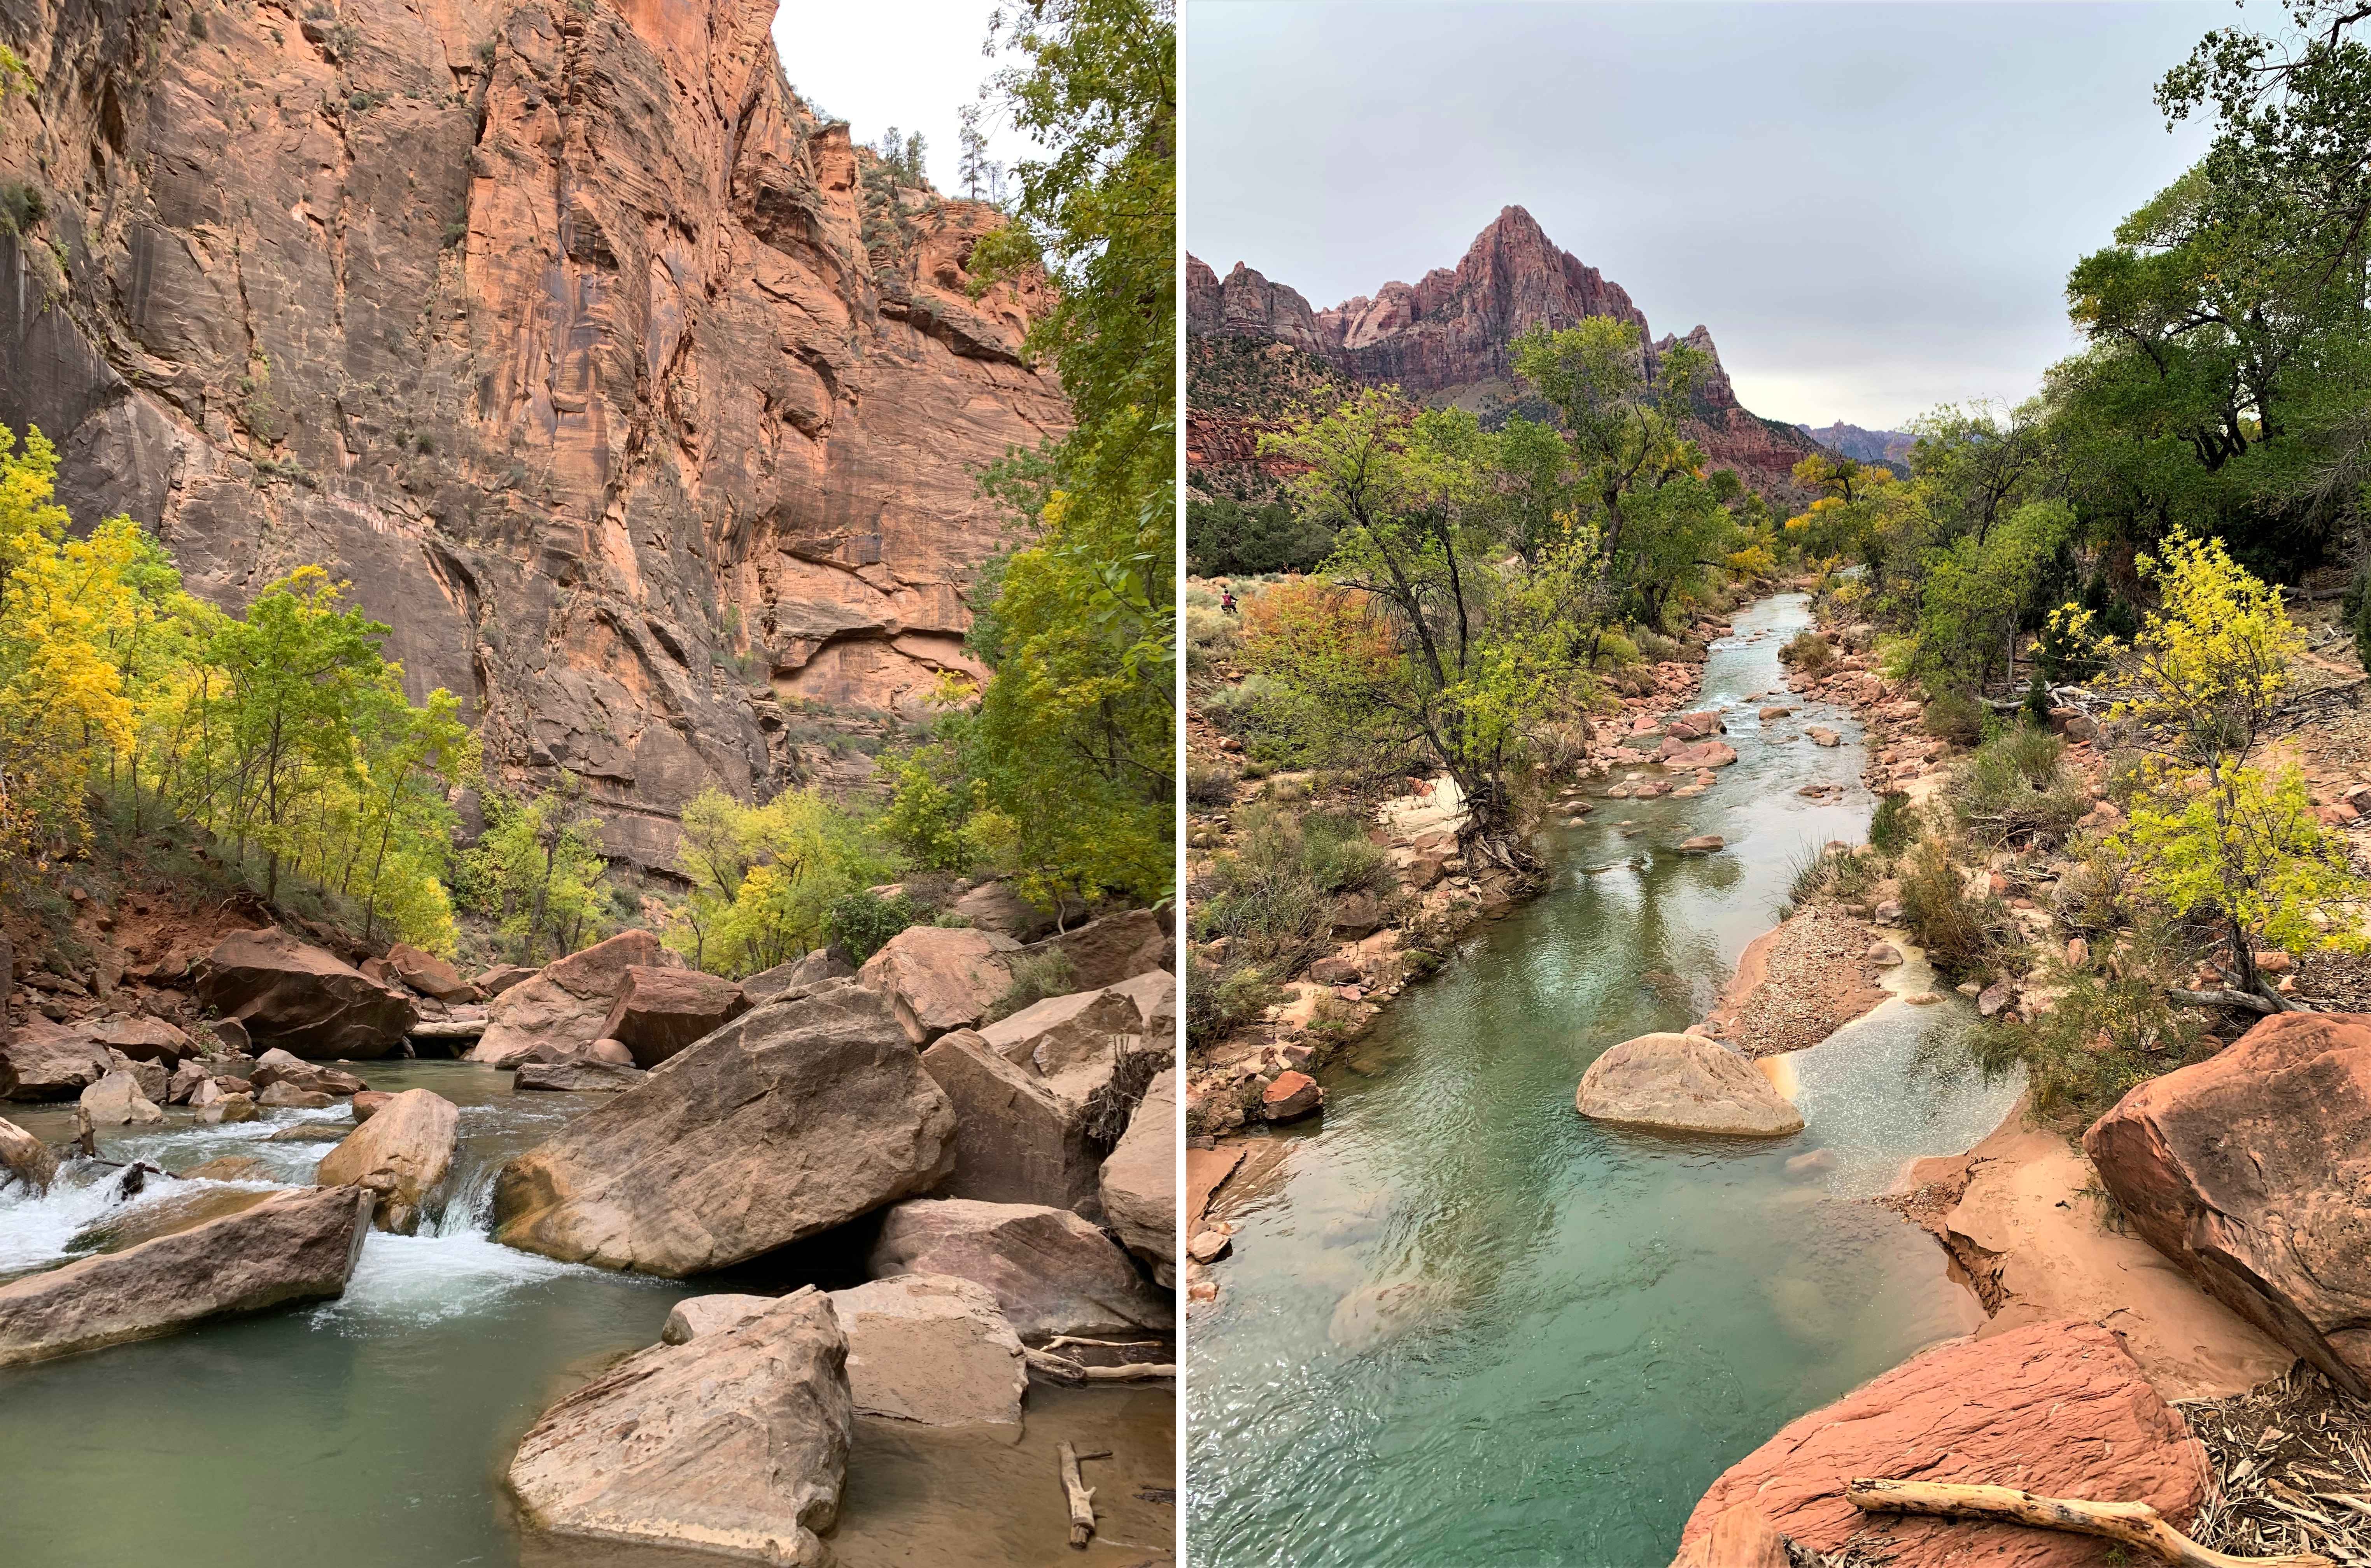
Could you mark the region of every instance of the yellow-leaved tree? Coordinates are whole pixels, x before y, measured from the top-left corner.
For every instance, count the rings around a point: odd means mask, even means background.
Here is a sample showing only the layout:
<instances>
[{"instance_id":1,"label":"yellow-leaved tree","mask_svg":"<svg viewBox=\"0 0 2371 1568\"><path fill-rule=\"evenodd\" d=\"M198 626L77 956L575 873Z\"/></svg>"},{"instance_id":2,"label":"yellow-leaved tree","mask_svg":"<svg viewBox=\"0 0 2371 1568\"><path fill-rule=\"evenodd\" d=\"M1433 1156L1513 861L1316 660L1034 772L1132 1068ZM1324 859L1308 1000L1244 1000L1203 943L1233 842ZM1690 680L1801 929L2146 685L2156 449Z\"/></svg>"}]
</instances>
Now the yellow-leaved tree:
<instances>
[{"instance_id":1,"label":"yellow-leaved tree","mask_svg":"<svg viewBox=\"0 0 2371 1568\"><path fill-rule=\"evenodd\" d=\"M2149 890L2179 917L2215 914L2227 928L2239 987L2276 1011L2289 1005L2261 979L2254 957L2260 943L2297 953L2323 947L2363 948L2356 924L2371 887L2354 869L2343 841L2317 821L2302 778L2292 767L2270 775L2254 761L2273 723L2305 640L2273 589L2232 562L2221 540L2175 534L2157 558L2142 557L2141 569L2158 587L2161 602L2130 647L2114 650L2119 719L2130 721L2146 752L2149 792L2113 843L2134 858Z\"/></svg>"}]
</instances>

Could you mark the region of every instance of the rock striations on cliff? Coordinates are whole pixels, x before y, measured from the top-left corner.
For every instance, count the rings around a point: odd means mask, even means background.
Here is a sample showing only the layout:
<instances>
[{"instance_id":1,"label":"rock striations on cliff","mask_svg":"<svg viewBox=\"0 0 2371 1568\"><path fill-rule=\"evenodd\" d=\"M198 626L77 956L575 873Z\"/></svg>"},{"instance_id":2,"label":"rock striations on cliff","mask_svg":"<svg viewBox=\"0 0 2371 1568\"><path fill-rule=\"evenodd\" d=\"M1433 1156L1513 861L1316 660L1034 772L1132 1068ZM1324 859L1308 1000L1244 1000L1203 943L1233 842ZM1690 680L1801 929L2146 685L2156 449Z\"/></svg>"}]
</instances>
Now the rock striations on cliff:
<instances>
[{"instance_id":1,"label":"rock striations on cliff","mask_svg":"<svg viewBox=\"0 0 2371 1568\"><path fill-rule=\"evenodd\" d=\"M972 569L1007 542L999 511L976 490L978 466L1067 426L1059 387L1019 352L1040 292L1008 284L972 300L965 263L994 210L890 183L791 89L771 38L772 0L272 0L226 6L201 0L6 0L0 32L27 61L39 91L0 98L0 189L18 220L0 225L0 424L38 424L64 452L60 494L82 523L122 510L157 529L201 595L234 606L295 564L326 564L381 621L415 695L444 685L479 714L492 771L513 779L578 775L605 810L613 850L653 863L671 855L676 808L711 782L742 796L801 778L857 782L818 743L890 715L917 717L941 670L963 668Z\"/></svg>"},{"instance_id":2,"label":"rock striations on cliff","mask_svg":"<svg viewBox=\"0 0 2371 1568\"><path fill-rule=\"evenodd\" d=\"M1223 278L1198 259L1187 258L1187 331L1205 342L1232 339L1272 341L1320 361L1361 386L1395 385L1429 401L1512 405L1516 395L1509 352L1512 340L1535 325L1566 329L1587 317L1613 317L1637 327L1650 367L1675 344L1684 343L1711 356L1714 371L1696 393L1694 436L1715 466L1734 467L1747 483L1766 494L1795 500L1790 470L1804 456L1822 448L1802 430L1752 414L1740 406L1706 327L1658 339L1625 289L1554 244L1526 209L1509 205L1477 236L1454 269L1435 269L1413 286L1397 281L1326 310L1313 310L1300 294L1239 263ZM1259 399L1230 385L1189 399L1189 460L1213 467L1248 457L1257 430L1278 422L1274 412L1245 406ZM1203 349L1193 361L1198 371L1214 354ZM1274 356L1271 365L1289 366L1290 356Z\"/></svg>"}]
</instances>

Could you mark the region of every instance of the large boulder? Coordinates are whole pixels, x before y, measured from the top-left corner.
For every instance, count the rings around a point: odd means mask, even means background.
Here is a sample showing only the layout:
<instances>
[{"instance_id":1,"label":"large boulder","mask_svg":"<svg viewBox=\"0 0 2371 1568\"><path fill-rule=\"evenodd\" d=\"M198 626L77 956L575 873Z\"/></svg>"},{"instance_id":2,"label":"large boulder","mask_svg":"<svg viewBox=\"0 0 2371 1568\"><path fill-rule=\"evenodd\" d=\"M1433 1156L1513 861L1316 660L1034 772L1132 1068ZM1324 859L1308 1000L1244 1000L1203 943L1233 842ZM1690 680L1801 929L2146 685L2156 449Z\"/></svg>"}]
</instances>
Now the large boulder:
<instances>
[{"instance_id":1,"label":"large boulder","mask_svg":"<svg viewBox=\"0 0 2371 1568\"><path fill-rule=\"evenodd\" d=\"M307 945L283 930L272 928L235 932L216 945L202 968L197 990L201 1003L240 1023L257 1046L280 1048L306 1059L373 1059L395 1051L419 1017L411 1000L400 991L377 983L322 949Z\"/></svg>"},{"instance_id":2,"label":"large boulder","mask_svg":"<svg viewBox=\"0 0 2371 1568\"><path fill-rule=\"evenodd\" d=\"M1784 1136L1801 1130L1805 1124L1799 1113L1749 1060L1710 1040L1693 1035L1667 1032L1645 1034L1609 1048L1586 1071L1576 1095L1577 1110L1592 1120L1659 1131L1765 1137Z\"/></svg>"},{"instance_id":3,"label":"large boulder","mask_svg":"<svg viewBox=\"0 0 2371 1568\"><path fill-rule=\"evenodd\" d=\"M343 1097L362 1092L368 1086L358 1077L337 1068L305 1060L275 1047L259 1055L248 1079L259 1090L281 1084L307 1092Z\"/></svg>"},{"instance_id":4,"label":"large boulder","mask_svg":"<svg viewBox=\"0 0 2371 1568\"><path fill-rule=\"evenodd\" d=\"M1087 991L1043 999L1004 1019L985 1025L977 1032L989 1047L1013 1063L1026 1065L1041 1077L1051 1077L1077 1065L1111 1061L1123 1048L1142 1048L1143 1018L1137 999L1115 987Z\"/></svg>"},{"instance_id":5,"label":"large boulder","mask_svg":"<svg viewBox=\"0 0 2371 1568\"><path fill-rule=\"evenodd\" d=\"M470 986L483 997L492 998L534 977L539 971L526 966L504 963L494 965L470 978Z\"/></svg>"},{"instance_id":6,"label":"large boulder","mask_svg":"<svg viewBox=\"0 0 2371 1568\"><path fill-rule=\"evenodd\" d=\"M1103 1151L1089 1136L1084 1107L1059 1097L1027 1065L1006 1060L972 1030L956 1030L942 1036L922 1054L921 1066L946 1095L955 1115L954 1170L943 1191L948 1195L1000 1203L1028 1203L1070 1208L1095 1196Z\"/></svg>"},{"instance_id":7,"label":"large boulder","mask_svg":"<svg viewBox=\"0 0 2371 1568\"><path fill-rule=\"evenodd\" d=\"M6 1045L0 1047L0 1096L13 1101L32 1101L74 1099L113 1069L108 1051L83 1035L60 1029L42 1019L20 1024Z\"/></svg>"},{"instance_id":8,"label":"large boulder","mask_svg":"<svg viewBox=\"0 0 2371 1568\"><path fill-rule=\"evenodd\" d=\"M2358 1398L2371 1395L2371 1015L2289 1013L2269 1017L2216 1055L2136 1086L2085 1134L2084 1145L2102 1182L2140 1236L2232 1309Z\"/></svg>"},{"instance_id":9,"label":"large boulder","mask_svg":"<svg viewBox=\"0 0 2371 1568\"><path fill-rule=\"evenodd\" d=\"M1013 1329L1025 1340L1042 1340L1058 1335L1115 1336L1151 1331L1166 1334L1175 1326L1173 1297L1144 1281L1126 1253L1098 1228L1069 1210L1041 1205L995 1204L962 1199L926 1199L900 1204L887 1213L867 1262L876 1279L908 1274L952 1274L990 1289Z\"/></svg>"},{"instance_id":10,"label":"large boulder","mask_svg":"<svg viewBox=\"0 0 2371 1568\"><path fill-rule=\"evenodd\" d=\"M450 1170L457 1142L458 1112L453 1103L429 1090L418 1088L397 1094L320 1160L315 1180L323 1185L356 1185L372 1193L378 1201L374 1222L378 1228L399 1234L412 1234Z\"/></svg>"},{"instance_id":11,"label":"large boulder","mask_svg":"<svg viewBox=\"0 0 2371 1568\"><path fill-rule=\"evenodd\" d=\"M409 943L397 942L386 953L386 964L409 988L445 1003L473 1002L481 998L478 988L461 976L451 963Z\"/></svg>"},{"instance_id":12,"label":"large boulder","mask_svg":"<svg viewBox=\"0 0 2371 1568\"><path fill-rule=\"evenodd\" d=\"M1004 935L1023 943L1035 940L1052 931L1058 923L1055 913L1039 907L1018 894L1008 881L998 879L986 882L964 893L949 906L952 912L964 917L973 927Z\"/></svg>"},{"instance_id":13,"label":"large boulder","mask_svg":"<svg viewBox=\"0 0 2371 1568\"><path fill-rule=\"evenodd\" d=\"M853 1424L845 1339L828 1297L810 1287L781 1298L763 1312L678 1343L659 1343L634 1355L548 1409L522 1440L507 1475L530 1524L559 1534L688 1548L776 1564L825 1565L831 1556L816 1535L836 1522Z\"/></svg>"},{"instance_id":14,"label":"large boulder","mask_svg":"<svg viewBox=\"0 0 2371 1568\"><path fill-rule=\"evenodd\" d=\"M633 965L627 968L625 984L604 1020L600 1037L620 1041L630 1052L635 1065L647 1069L661 1063L746 1011L750 1006L740 986L728 980L689 969Z\"/></svg>"},{"instance_id":15,"label":"large boulder","mask_svg":"<svg viewBox=\"0 0 2371 1568\"><path fill-rule=\"evenodd\" d=\"M1136 909L1100 917L1065 933L1047 938L1021 950L1023 957L1059 952L1069 963L1072 986L1081 989L1099 989L1159 969L1175 973L1174 943L1169 923L1161 911Z\"/></svg>"},{"instance_id":16,"label":"large boulder","mask_svg":"<svg viewBox=\"0 0 2371 1568\"><path fill-rule=\"evenodd\" d=\"M2050 1531L1898 1516L1871 1521L1844 1499L1845 1482L1859 1476L1997 1485L2058 1497L2150 1504L2178 1528L2190 1520L2212 1485L2204 1450L2108 1330L2086 1321L2039 1323L1985 1339L1952 1342L1920 1355L1822 1409L1799 1417L1722 1474L1698 1503L1683 1530L1683 1551L1735 1505L1750 1504L1780 1533L1817 1552L1837 1552L1863 1527L1882 1531L1893 1568L1932 1568L1981 1562L1987 1568L2092 1568L2104 1559L2096 1541Z\"/></svg>"},{"instance_id":17,"label":"large boulder","mask_svg":"<svg viewBox=\"0 0 2371 1568\"><path fill-rule=\"evenodd\" d=\"M79 1026L82 1032L102 1048L113 1050L133 1060L159 1063L168 1068L200 1053L198 1043L178 1028L163 1020L146 1016L130 1016L98 1020Z\"/></svg>"},{"instance_id":18,"label":"large boulder","mask_svg":"<svg viewBox=\"0 0 2371 1568\"><path fill-rule=\"evenodd\" d=\"M510 1067L543 1050L546 1061L577 1054L604 1034L603 1021L627 984L632 967L681 968L684 962L646 930L628 930L547 966L534 976L503 990L488 1006L485 1028L467 1059Z\"/></svg>"},{"instance_id":19,"label":"large boulder","mask_svg":"<svg viewBox=\"0 0 2371 1568\"><path fill-rule=\"evenodd\" d=\"M950 1030L974 1027L1012 986L1009 954L1018 951L1018 944L1005 937L979 929L915 926L901 931L867 960L859 973L860 983L887 997L911 1043L921 1046Z\"/></svg>"},{"instance_id":20,"label":"large boulder","mask_svg":"<svg viewBox=\"0 0 2371 1568\"><path fill-rule=\"evenodd\" d=\"M35 1197L46 1193L59 1166L56 1157L40 1139L5 1119L0 1119L0 1187L12 1180L25 1186Z\"/></svg>"},{"instance_id":21,"label":"large boulder","mask_svg":"<svg viewBox=\"0 0 2371 1568\"><path fill-rule=\"evenodd\" d=\"M940 1426L1021 1425L1028 1378L1024 1346L989 1289L966 1278L919 1274L884 1279L829 1294L848 1343L847 1370L856 1412Z\"/></svg>"},{"instance_id":22,"label":"large boulder","mask_svg":"<svg viewBox=\"0 0 2371 1568\"><path fill-rule=\"evenodd\" d=\"M499 1240L561 1258L674 1276L726 1267L939 1184L953 1169L954 1116L946 1098L922 1068L888 1002L869 989L847 982L801 1001L771 1004L742 1016L503 1170L494 1193Z\"/></svg>"},{"instance_id":23,"label":"large boulder","mask_svg":"<svg viewBox=\"0 0 2371 1568\"><path fill-rule=\"evenodd\" d=\"M114 1070L81 1092L79 1099L80 1110L95 1126L146 1125L162 1122L163 1111L147 1097L133 1073Z\"/></svg>"},{"instance_id":24,"label":"large boulder","mask_svg":"<svg viewBox=\"0 0 2371 1568\"><path fill-rule=\"evenodd\" d=\"M734 1326L772 1308L779 1297L751 1294L718 1293L688 1297L676 1304L662 1327L661 1343L678 1345L699 1335Z\"/></svg>"},{"instance_id":25,"label":"large boulder","mask_svg":"<svg viewBox=\"0 0 2371 1568\"><path fill-rule=\"evenodd\" d=\"M92 1257L0 1286L0 1366L32 1362L167 1333L208 1319L341 1294L367 1232L372 1199L354 1188L311 1188L279 1193L238 1212L121 1251Z\"/></svg>"},{"instance_id":26,"label":"large boulder","mask_svg":"<svg viewBox=\"0 0 2371 1568\"><path fill-rule=\"evenodd\" d=\"M829 981L853 977L858 970L840 948L833 945L812 951L799 958L749 976L740 982L743 994L753 1007L769 1001L801 998Z\"/></svg>"},{"instance_id":27,"label":"large boulder","mask_svg":"<svg viewBox=\"0 0 2371 1568\"><path fill-rule=\"evenodd\" d=\"M1174 1267L1178 1215L1176 1163L1178 1152L1178 1072L1173 1066L1156 1077L1132 1115L1127 1130L1099 1171L1099 1193L1105 1219L1134 1255L1155 1268L1157 1277Z\"/></svg>"}]
</instances>

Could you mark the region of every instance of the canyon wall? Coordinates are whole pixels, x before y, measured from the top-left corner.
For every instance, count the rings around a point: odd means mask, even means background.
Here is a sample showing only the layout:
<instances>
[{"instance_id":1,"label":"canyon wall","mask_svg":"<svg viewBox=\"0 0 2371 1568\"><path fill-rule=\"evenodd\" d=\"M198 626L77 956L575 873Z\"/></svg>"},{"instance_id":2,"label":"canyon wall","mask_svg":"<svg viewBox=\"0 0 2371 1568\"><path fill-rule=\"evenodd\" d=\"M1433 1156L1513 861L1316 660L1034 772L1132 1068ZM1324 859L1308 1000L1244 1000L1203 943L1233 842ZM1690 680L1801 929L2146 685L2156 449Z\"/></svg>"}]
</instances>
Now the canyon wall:
<instances>
[{"instance_id":1,"label":"canyon wall","mask_svg":"<svg viewBox=\"0 0 2371 1568\"><path fill-rule=\"evenodd\" d=\"M44 215L0 236L0 424L40 426L65 453L60 492L79 523L126 511L165 538L197 594L233 608L295 565L321 562L381 621L415 697L442 685L477 716L492 779L585 782L619 854L665 866L680 804L711 782L746 799L797 781L861 785L868 737L922 718L942 671L966 671L966 592L978 562L1011 543L1005 517L976 490L980 466L1066 428L1059 386L1020 353L1042 292L1014 283L970 299L966 261L994 211L866 178L872 156L794 95L770 36L770 0L1 0L0 34L28 63L39 93L0 97L0 192L31 190Z\"/></svg>"},{"instance_id":2,"label":"canyon wall","mask_svg":"<svg viewBox=\"0 0 2371 1568\"><path fill-rule=\"evenodd\" d=\"M1645 317L1623 288L1555 245L1523 207L1509 205L1477 236L1454 269L1434 269L1414 286L1396 282L1326 310L1313 310L1300 294L1239 263L1223 278L1196 258L1187 261L1188 331L1197 339L1267 339L1324 361L1363 386L1396 385L1432 402L1463 402L1488 413L1512 407L1519 395L1509 353L1513 340L1535 325L1566 329L1587 317L1613 317L1637 328L1649 370L1674 343L1683 342L1710 355L1714 373L1697 391L1694 436L1714 467L1734 467L1747 483L1776 502L1798 505L1805 498L1789 478L1792 467L1820 445L1802 430L1755 415L1740 406L1707 329L1700 325L1683 338L1653 336ZM1189 445L1198 424L1201 449L1215 455L1236 452L1273 421L1241 409L1222 387L1198 406L1189 393ZM1234 489L1215 464L1205 488Z\"/></svg>"}]
</instances>

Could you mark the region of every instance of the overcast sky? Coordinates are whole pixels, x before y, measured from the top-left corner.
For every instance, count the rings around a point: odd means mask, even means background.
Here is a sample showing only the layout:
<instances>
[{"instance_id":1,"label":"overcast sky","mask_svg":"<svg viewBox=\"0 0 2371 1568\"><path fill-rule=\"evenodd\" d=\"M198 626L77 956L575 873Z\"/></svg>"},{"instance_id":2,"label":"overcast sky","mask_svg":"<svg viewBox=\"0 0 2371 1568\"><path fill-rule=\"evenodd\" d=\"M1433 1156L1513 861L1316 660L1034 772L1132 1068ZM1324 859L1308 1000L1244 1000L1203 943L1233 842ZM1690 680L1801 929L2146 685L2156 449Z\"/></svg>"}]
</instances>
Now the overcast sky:
<instances>
[{"instance_id":1,"label":"overcast sky","mask_svg":"<svg viewBox=\"0 0 2371 1568\"><path fill-rule=\"evenodd\" d=\"M976 99L981 84L999 64L981 54L994 0L781 0L771 29L789 80L801 95L833 116L848 120L856 141L873 144L892 126L925 136L927 175L943 193L957 194L959 108ZM982 125L990 134L989 156L1008 165L1033 150L989 109Z\"/></svg>"},{"instance_id":2,"label":"overcast sky","mask_svg":"<svg viewBox=\"0 0 2371 1568\"><path fill-rule=\"evenodd\" d=\"M1525 205L1556 243L1628 290L1658 334L1708 325L1745 406L1779 420L1893 428L1939 401L2030 395L2045 365L2072 349L2062 289L2071 264L2203 151L2206 134L2192 123L2169 135L2150 94L2205 30L2241 19L2270 31L2280 18L2270 4L2055 4L1634 5L1297 0L1189 0L1186 31L1186 246L1222 273L1237 259L1301 291L1318 309L1455 262L1504 204Z\"/></svg>"}]
</instances>

